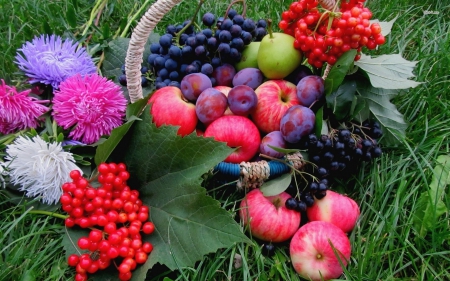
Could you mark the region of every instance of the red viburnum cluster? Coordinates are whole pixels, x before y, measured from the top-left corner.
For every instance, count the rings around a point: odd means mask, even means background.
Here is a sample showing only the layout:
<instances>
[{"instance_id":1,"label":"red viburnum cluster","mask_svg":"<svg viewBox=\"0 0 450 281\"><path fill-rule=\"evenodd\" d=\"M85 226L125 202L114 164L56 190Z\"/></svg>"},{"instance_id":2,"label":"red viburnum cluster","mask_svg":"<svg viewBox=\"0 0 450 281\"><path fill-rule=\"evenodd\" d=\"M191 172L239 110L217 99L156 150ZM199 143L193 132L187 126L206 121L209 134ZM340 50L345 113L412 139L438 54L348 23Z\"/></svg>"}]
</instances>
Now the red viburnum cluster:
<instances>
[{"instance_id":1,"label":"red viburnum cluster","mask_svg":"<svg viewBox=\"0 0 450 281\"><path fill-rule=\"evenodd\" d=\"M337 8L333 11L320 9L318 0L300 0L292 3L287 11L282 12L282 19L279 23L279 27L284 32L295 37L294 47L302 51L308 59L308 63L313 66L319 68L325 63L333 65L342 54L351 49L356 49L358 52L354 60L360 59L360 53L362 48L375 49L377 46L385 43L385 38L381 33L381 26L377 23L371 23L372 13L369 9L363 6L364 0L343 0Z\"/></svg>"},{"instance_id":2,"label":"red viburnum cluster","mask_svg":"<svg viewBox=\"0 0 450 281\"><path fill-rule=\"evenodd\" d=\"M97 188L92 187L87 179L83 177L77 169L70 172L71 181L62 185L63 193L60 199L62 209L69 214L64 223L68 227L78 226L91 229L88 236L79 238L77 242L79 248L84 251L81 255L73 254L68 257L68 264L76 269L75 281L88 280L87 273L91 274L108 267L112 264L119 270L119 280L131 280L132 272L138 264L145 263L154 246L150 243L142 241L142 234L151 234L155 228L153 223L149 221L149 207L143 204L139 197L139 191L130 189L127 183L130 175L123 163L103 163L98 166L99 175L98 182L102 185Z\"/></svg>"}]
</instances>

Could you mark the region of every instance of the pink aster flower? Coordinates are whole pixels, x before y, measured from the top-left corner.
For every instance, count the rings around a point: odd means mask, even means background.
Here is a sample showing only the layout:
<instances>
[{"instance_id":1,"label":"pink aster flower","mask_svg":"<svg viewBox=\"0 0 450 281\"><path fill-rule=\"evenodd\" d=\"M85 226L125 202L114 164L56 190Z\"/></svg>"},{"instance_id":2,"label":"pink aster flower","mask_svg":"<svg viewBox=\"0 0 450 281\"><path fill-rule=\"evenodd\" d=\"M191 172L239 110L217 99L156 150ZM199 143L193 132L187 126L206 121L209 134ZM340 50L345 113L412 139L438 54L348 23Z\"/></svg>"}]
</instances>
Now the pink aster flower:
<instances>
[{"instance_id":1,"label":"pink aster flower","mask_svg":"<svg viewBox=\"0 0 450 281\"><path fill-rule=\"evenodd\" d=\"M77 73L84 75L87 74L96 73L96 66L84 47L78 47L78 43L70 39L63 40L60 36L50 35L42 35L39 37L35 37L31 42L27 42L18 50L23 54L17 53L15 62L17 63L20 70L24 71L26 75L30 78L30 83L41 83L49 85L56 89L63 80Z\"/></svg>"},{"instance_id":2,"label":"pink aster flower","mask_svg":"<svg viewBox=\"0 0 450 281\"><path fill-rule=\"evenodd\" d=\"M99 140L101 136L110 134L112 130L122 124L125 113L127 101L123 95L120 87L113 82L96 74L83 76L77 74L68 78L60 84L59 89L54 92L53 107L53 116L57 124L65 129L73 128L69 135L69 137L87 144L91 144Z\"/></svg>"},{"instance_id":3,"label":"pink aster flower","mask_svg":"<svg viewBox=\"0 0 450 281\"><path fill-rule=\"evenodd\" d=\"M41 103L47 103L47 100L39 100L36 98L29 96L31 90L27 90L20 92L17 91L15 87L6 85L3 79L1 80L0 89L0 133L7 134L11 133L15 131L30 128L36 128L39 122L38 118L43 114L50 109Z\"/></svg>"}]
</instances>

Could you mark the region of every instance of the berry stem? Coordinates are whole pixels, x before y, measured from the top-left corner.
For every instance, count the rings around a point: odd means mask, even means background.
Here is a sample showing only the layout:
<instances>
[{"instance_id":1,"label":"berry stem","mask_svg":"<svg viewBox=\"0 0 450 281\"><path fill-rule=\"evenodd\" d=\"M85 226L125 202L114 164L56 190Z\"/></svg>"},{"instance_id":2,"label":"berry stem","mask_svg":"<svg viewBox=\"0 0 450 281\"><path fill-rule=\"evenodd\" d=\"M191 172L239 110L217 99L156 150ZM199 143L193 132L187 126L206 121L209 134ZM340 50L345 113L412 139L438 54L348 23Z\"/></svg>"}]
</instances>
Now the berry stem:
<instances>
[{"instance_id":1,"label":"berry stem","mask_svg":"<svg viewBox=\"0 0 450 281\"><path fill-rule=\"evenodd\" d=\"M38 214L50 216L57 218L64 219L64 220L69 217L69 215L65 215L52 212L48 211L40 210L31 210L27 213L32 214Z\"/></svg>"},{"instance_id":2,"label":"berry stem","mask_svg":"<svg viewBox=\"0 0 450 281\"><path fill-rule=\"evenodd\" d=\"M187 28L189 28L190 25L194 23L198 13L200 10L202 5L204 4L205 0L199 0L199 2L192 18L189 23L180 30L176 35L176 39L175 41L177 45L179 45L179 41L181 36Z\"/></svg>"},{"instance_id":3,"label":"berry stem","mask_svg":"<svg viewBox=\"0 0 450 281\"><path fill-rule=\"evenodd\" d=\"M241 15L245 18L246 14L246 8L247 10L246 1L244 0L235 0L231 2L227 8L226 12L225 13L224 18L227 18L229 11L232 7L235 4L239 2L241 2L243 6L243 11Z\"/></svg>"}]
</instances>

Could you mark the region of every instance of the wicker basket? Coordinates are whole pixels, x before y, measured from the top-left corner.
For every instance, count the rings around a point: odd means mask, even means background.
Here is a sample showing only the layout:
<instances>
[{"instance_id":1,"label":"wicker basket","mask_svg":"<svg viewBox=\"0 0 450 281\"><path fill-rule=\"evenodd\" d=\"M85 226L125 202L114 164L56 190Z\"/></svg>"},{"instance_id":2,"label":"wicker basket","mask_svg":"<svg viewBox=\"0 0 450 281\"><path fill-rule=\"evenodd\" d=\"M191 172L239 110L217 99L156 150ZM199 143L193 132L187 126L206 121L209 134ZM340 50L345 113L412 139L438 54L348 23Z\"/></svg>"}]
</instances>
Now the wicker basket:
<instances>
[{"instance_id":1,"label":"wicker basket","mask_svg":"<svg viewBox=\"0 0 450 281\"><path fill-rule=\"evenodd\" d=\"M131 102L133 103L143 98L141 82L141 67L145 45L151 33L162 18L176 5L183 0L158 0L150 7L140 20L132 33L125 60L125 65L127 76L127 86ZM267 180L291 171L293 169L301 169L305 163L300 153L295 153L284 158L285 162L281 161L271 161L245 162L238 164L234 164L222 162L215 167L215 171L222 173L229 176L231 180L238 180L237 184L239 188L253 188L258 187ZM336 10L335 0L319 0L321 6L331 11ZM327 66L325 74L330 70Z\"/></svg>"}]
</instances>

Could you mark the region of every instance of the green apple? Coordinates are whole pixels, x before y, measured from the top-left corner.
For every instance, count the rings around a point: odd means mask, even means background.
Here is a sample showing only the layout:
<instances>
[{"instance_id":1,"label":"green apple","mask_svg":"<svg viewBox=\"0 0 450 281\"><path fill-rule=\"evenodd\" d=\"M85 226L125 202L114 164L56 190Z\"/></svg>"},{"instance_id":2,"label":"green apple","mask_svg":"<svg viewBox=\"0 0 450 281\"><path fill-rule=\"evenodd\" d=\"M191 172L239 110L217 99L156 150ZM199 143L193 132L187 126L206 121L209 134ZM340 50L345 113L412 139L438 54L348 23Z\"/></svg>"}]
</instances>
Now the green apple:
<instances>
[{"instance_id":1,"label":"green apple","mask_svg":"<svg viewBox=\"0 0 450 281\"><path fill-rule=\"evenodd\" d=\"M235 65L236 71L239 71L245 68L258 68L257 58L258 52L260 45L261 42L257 42L255 41L248 44L250 45L245 46L242 52L242 57L240 61Z\"/></svg>"},{"instance_id":2,"label":"green apple","mask_svg":"<svg viewBox=\"0 0 450 281\"><path fill-rule=\"evenodd\" d=\"M284 33L274 33L270 32L261 41L257 56L258 67L267 79L282 79L288 75L298 67L301 63L303 55L302 55L301 51L294 48L294 37Z\"/></svg>"}]
</instances>

